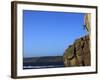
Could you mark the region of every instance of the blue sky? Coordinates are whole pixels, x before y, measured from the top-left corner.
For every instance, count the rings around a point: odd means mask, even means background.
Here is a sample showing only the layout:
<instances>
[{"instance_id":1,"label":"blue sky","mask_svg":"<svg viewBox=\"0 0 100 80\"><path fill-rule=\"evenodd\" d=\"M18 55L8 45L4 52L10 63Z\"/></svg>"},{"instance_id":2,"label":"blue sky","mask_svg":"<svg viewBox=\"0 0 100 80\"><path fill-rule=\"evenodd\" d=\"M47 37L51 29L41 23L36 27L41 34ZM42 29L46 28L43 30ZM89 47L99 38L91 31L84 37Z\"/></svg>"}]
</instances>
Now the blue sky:
<instances>
[{"instance_id":1,"label":"blue sky","mask_svg":"<svg viewBox=\"0 0 100 80\"><path fill-rule=\"evenodd\" d=\"M23 31L24 37L23 35L24 46L23 44L24 57L32 57L49 56L62 56L66 48L71 44L78 38L87 34L86 30L83 28L84 20L84 14L82 13L76 13L60 12L43 11L35 11L27 10L23 10Z\"/></svg>"}]
</instances>

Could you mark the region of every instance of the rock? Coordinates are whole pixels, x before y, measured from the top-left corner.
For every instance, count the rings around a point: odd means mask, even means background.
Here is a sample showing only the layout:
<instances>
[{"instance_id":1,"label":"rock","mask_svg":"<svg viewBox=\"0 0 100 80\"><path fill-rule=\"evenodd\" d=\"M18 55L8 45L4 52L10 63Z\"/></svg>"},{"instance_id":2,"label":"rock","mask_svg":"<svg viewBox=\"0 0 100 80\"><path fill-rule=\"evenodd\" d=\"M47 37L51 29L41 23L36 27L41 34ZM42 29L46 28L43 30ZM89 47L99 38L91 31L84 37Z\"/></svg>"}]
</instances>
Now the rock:
<instances>
[{"instance_id":1,"label":"rock","mask_svg":"<svg viewBox=\"0 0 100 80\"><path fill-rule=\"evenodd\" d=\"M75 40L75 41L72 46L71 44L65 51L63 57L64 61L64 65L67 67L78 66L90 66L91 64L91 60L90 49L89 40L90 42L89 37L89 35L85 35L87 36L82 37L79 39Z\"/></svg>"}]
</instances>

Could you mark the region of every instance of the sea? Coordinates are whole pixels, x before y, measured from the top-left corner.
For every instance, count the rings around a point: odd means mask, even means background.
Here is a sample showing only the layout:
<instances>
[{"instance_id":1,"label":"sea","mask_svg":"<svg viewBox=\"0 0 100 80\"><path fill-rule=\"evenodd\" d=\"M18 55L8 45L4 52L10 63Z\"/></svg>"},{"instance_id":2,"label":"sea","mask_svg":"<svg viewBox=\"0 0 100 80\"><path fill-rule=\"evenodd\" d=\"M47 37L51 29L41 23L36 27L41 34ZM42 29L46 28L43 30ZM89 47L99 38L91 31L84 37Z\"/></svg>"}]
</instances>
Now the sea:
<instances>
[{"instance_id":1,"label":"sea","mask_svg":"<svg viewBox=\"0 0 100 80\"><path fill-rule=\"evenodd\" d=\"M36 69L49 68L55 68L64 67L64 65L63 61L61 62L44 62L32 63L24 63L23 65L23 69Z\"/></svg>"}]
</instances>

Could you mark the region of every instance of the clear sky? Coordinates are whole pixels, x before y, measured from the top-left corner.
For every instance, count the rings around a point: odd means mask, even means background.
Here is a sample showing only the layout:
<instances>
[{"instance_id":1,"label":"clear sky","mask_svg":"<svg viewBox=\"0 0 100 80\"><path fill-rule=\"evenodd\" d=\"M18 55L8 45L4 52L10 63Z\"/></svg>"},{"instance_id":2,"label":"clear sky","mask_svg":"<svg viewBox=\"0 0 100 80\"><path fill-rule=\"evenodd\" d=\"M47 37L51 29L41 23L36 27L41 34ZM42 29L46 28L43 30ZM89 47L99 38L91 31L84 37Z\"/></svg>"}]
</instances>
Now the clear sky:
<instances>
[{"instance_id":1,"label":"clear sky","mask_svg":"<svg viewBox=\"0 0 100 80\"><path fill-rule=\"evenodd\" d=\"M27 10L23 10L23 30L24 38L23 36L24 46L23 44L24 57L31 57L48 56L60 56L60 55L62 56L66 48L71 44L78 38L87 34L86 30L83 28L84 20L84 13L76 13L60 12L43 11L35 11Z\"/></svg>"}]
</instances>

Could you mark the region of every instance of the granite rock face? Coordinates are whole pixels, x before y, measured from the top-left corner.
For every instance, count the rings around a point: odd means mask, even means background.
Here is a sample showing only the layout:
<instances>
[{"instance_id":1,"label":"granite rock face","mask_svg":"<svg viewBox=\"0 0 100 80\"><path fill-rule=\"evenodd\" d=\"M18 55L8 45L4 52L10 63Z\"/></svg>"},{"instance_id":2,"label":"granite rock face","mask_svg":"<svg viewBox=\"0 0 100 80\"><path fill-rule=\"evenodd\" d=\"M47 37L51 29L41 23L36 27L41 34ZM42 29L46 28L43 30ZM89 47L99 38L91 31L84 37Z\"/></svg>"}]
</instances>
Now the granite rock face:
<instances>
[{"instance_id":1,"label":"granite rock face","mask_svg":"<svg viewBox=\"0 0 100 80\"><path fill-rule=\"evenodd\" d=\"M89 35L87 35L85 36L80 38L76 40L75 41L75 42L66 49L63 56L64 61L64 65L67 67L80 66L90 66L91 64L91 60L90 47L90 42Z\"/></svg>"}]
</instances>

